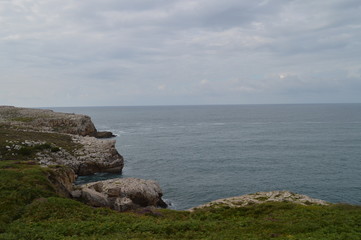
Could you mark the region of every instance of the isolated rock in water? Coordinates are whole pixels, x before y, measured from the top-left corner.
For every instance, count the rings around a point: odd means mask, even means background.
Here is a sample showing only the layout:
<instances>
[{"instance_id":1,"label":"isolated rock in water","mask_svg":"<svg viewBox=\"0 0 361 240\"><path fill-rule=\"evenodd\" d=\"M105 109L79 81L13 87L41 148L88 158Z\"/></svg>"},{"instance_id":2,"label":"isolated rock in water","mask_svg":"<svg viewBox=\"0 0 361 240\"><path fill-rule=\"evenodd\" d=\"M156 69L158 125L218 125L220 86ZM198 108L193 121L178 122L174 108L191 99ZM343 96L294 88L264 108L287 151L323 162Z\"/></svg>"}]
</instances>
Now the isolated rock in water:
<instances>
[{"instance_id":1,"label":"isolated rock in water","mask_svg":"<svg viewBox=\"0 0 361 240\"><path fill-rule=\"evenodd\" d=\"M155 207L167 207L166 203L162 199L162 191L158 183L152 180L146 180L134 178L117 178L108 180L90 183L78 186L78 192L74 191L73 196L75 197L80 195L81 199L88 204L94 206L106 206L119 211L125 211L142 207L154 206Z\"/></svg>"},{"instance_id":2,"label":"isolated rock in water","mask_svg":"<svg viewBox=\"0 0 361 240\"><path fill-rule=\"evenodd\" d=\"M192 211L196 209L211 207L222 207L226 206L234 208L241 207L268 202L290 202L303 205L329 205L326 201L315 199L305 195L297 194L287 191L273 191L269 192L260 192L253 194L244 195L240 196L216 200L194 208L190 209Z\"/></svg>"}]
</instances>

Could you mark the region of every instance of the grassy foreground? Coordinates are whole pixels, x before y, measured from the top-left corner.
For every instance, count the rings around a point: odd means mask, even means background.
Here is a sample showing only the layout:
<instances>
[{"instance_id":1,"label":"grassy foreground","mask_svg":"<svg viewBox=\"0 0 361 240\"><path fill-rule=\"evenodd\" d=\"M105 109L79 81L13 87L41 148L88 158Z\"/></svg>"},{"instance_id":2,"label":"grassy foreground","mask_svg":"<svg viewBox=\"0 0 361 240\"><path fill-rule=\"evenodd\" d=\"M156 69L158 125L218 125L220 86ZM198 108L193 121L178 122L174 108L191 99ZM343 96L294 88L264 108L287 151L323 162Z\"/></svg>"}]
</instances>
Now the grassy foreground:
<instances>
[{"instance_id":1,"label":"grassy foreground","mask_svg":"<svg viewBox=\"0 0 361 240\"><path fill-rule=\"evenodd\" d=\"M316 239L338 239L357 240L361 239L361 207L348 205L318 206L302 206L289 203L270 203L235 209L224 208L218 209L205 209L192 212L168 210L139 210L135 212L120 213L104 208L93 208L76 201L57 196L53 187L47 179L49 169L43 168L28 161L18 161L9 160L0 162L0 239L102 239Z\"/></svg>"}]
</instances>

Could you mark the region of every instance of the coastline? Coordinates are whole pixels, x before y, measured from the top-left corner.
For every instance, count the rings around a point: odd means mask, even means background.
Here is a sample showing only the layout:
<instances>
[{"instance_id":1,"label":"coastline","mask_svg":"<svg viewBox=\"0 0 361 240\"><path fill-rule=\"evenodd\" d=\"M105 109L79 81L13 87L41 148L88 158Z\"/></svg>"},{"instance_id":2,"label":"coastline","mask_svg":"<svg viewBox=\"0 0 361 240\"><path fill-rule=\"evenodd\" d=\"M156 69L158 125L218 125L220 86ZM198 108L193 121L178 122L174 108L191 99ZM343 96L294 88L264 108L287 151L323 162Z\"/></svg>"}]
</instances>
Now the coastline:
<instances>
[{"instance_id":1,"label":"coastline","mask_svg":"<svg viewBox=\"0 0 361 240\"><path fill-rule=\"evenodd\" d=\"M359 224L361 217L361 206L331 204L305 196L284 191L263 192L225 199L217 200L195 208L190 211L180 211L156 208L159 200L160 187L156 182L149 180L123 178L85 184L81 189L74 189L75 173L80 170L68 161L57 162L55 158L62 158L65 151L77 161L77 154L83 146L81 141L73 141L72 134L55 132L47 130L36 131L35 127L28 128L29 120L23 116L10 123L0 120L0 178L0 239L12 240L19 239L169 239L250 239L260 240L274 238L283 239L360 239ZM36 158L40 156L53 156L53 165L48 160L46 166L41 166ZM98 141L109 141L104 139L91 140L88 148ZM88 164L90 171L97 171L93 164ZM108 147L113 144L100 144ZM110 170L106 166L104 170Z\"/></svg>"}]
</instances>

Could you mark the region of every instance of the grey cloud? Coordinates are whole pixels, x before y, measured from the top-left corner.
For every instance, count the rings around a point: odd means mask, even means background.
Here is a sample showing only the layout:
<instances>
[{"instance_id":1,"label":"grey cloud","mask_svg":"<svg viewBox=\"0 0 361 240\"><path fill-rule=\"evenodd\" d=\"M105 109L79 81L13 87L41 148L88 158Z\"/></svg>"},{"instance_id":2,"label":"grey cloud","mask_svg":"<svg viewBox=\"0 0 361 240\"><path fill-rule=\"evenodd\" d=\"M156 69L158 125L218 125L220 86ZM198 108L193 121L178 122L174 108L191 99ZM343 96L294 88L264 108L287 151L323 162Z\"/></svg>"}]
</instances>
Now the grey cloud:
<instances>
[{"instance_id":1,"label":"grey cloud","mask_svg":"<svg viewBox=\"0 0 361 240\"><path fill-rule=\"evenodd\" d=\"M311 92L319 94L318 101L333 101L331 92L336 93L335 97L344 100L350 94L361 101L355 92L360 86L361 17L359 13L361 2L352 0L306 1L265 0L251 1L228 0L224 1L208 0L164 0L148 1L144 0L124 1L109 0L99 1L48 1L0 1L0 84L6 83L7 93L1 91L0 102L38 105L45 101L35 99L36 88L46 84L56 87L58 92L44 96L50 105L98 105L111 105L114 100L133 105L139 104L178 103L183 99L197 103L238 103L284 101L293 102L300 101ZM23 97L16 99L13 94L22 83L28 90L22 91ZM62 96L66 96L64 101L58 100ZM299 96L293 99L292 94Z\"/></svg>"}]
</instances>

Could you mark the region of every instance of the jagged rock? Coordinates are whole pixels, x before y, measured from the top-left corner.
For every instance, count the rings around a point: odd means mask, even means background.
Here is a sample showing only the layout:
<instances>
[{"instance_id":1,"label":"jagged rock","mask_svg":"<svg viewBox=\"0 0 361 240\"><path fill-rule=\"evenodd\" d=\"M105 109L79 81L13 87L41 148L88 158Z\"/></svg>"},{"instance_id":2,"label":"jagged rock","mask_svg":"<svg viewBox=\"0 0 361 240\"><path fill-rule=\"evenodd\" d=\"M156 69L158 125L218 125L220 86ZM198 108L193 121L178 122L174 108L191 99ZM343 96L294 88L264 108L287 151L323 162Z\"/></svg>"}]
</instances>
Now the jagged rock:
<instances>
[{"instance_id":1,"label":"jagged rock","mask_svg":"<svg viewBox=\"0 0 361 240\"><path fill-rule=\"evenodd\" d=\"M87 175L92 174L96 172L100 172L121 173L122 169L124 165L124 160L122 156L118 152L115 147L116 140L105 140L97 139L93 137L83 137L75 136L73 139L75 142L80 143L83 147L76 151L77 159L80 163L76 171L80 175Z\"/></svg>"},{"instance_id":2,"label":"jagged rock","mask_svg":"<svg viewBox=\"0 0 361 240\"><path fill-rule=\"evenodd\" d=\"M102 131L100 132L98 131L95 136L97 138L111 138L116 136L111 132L107 131Z\"/></svg>"},{"instance_id":3,"label":"jagged rock","mask_svg":"<svg viewBox=\"0 0 361 240\"><path fill-rule=\"evenodd\" d=\"M253 194L244 195L240 196L216 200L199 206L189 210L192 211L198 209L210 207L222 207L226 206L234 208L238 207L251 206L249 205L259 204L267 202L290 202L303 205L329 205L326 201L321 200L312 198L308 196L294 193L287 191L273 191L269 192L260 192Z\"/></svg>"},{"instance_id":4,"label":"jagged rock","mask_svg":"<svg viewBox=\"0 0 361 240\"><path fill-rule=\"evenodd\" d=\"M69 153L67 150L59 148L56 152L49 150L44 150L41 152L37 153L36 160L38 160L40 164L45 166L64 165L72 168L77 175L88 175L100 172L121 173L124 165L124 159L118 152L115 147L115 140L102 140L91 137L83 137L73 135L73 144L79 144L80 148L73 153Z\"/></svg>"},{"instance_id":5,"label":"jagged rock","mask_svg":"<svg viewBox=\"0 0 361 240\"><path fill-rule=\"evenodd\" d=\"M82 185L77 187L81 192L81 199L88 204L95 207L102 206L106 206L119 211L124 211L148 206L161 207L167 207L166 203L162 199L162 192L157 182L150 180L146 180L134 178L117 178L108 180L95 182Z\"/></svg>"},{"instance_id":6,"label":"jagged rock","mask_svg":"<svg viewBox=\"0 0 361 240\"><path fill-rule=\"evenodd\" d=\"M95 207L108 207L109 205L109 201L108 201L106 196L103 194L93 189L89 188L83 188L81 192L81 196L82 200L86 202L88 204Z\"/></svg>"}]
</instances>

